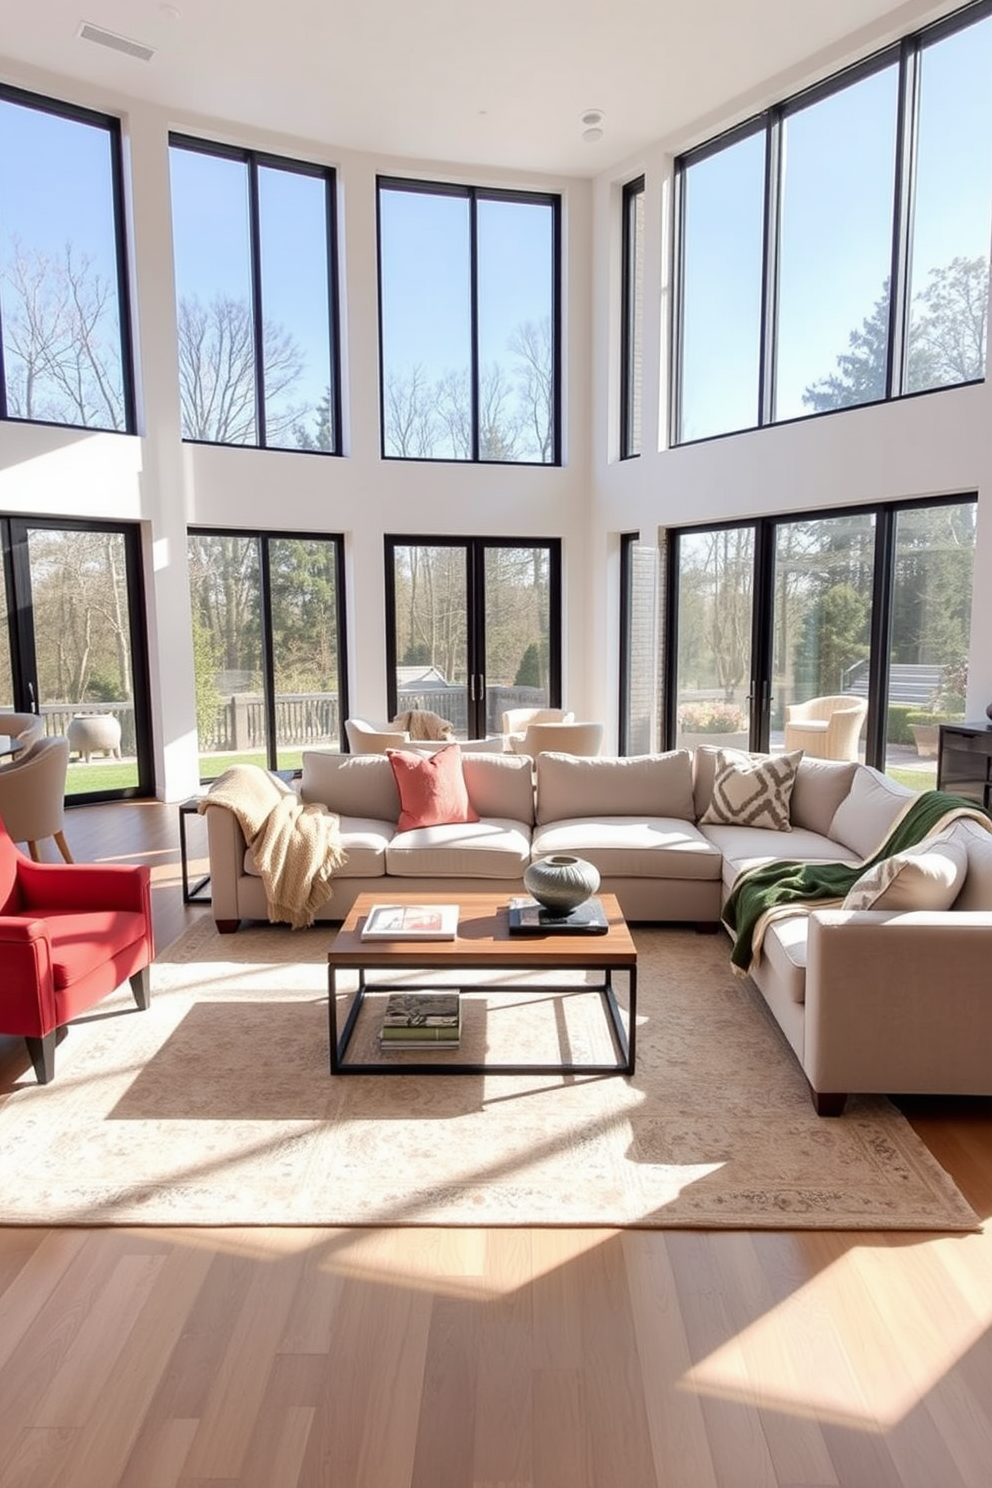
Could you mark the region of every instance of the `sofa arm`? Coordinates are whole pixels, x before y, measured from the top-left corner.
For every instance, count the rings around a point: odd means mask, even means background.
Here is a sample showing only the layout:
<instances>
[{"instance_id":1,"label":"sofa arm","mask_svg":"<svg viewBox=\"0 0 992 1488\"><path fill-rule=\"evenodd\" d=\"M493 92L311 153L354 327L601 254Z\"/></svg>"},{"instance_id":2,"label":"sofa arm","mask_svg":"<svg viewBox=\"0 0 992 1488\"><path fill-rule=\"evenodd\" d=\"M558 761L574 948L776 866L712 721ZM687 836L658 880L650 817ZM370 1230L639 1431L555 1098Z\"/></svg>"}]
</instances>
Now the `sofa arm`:
<instances>
[{"instance_id":1,"label":"sofa arm","mask_svg":"<svg viewBox=\"0 0 992 1488\"><path fill-rule=\"evenodd\" d=\"M247 850L247 843L237 818L228 808L215 803L203 811L207 828L211 900L213 917L216 922L237 922L240 917L238 884L244 873L244 857Z\"/></svg>"},{"instance_id":2,"label":"sofa arm","mask_svg":"<svg viewBox=\"0 0 992 1488\"><path fill-rule=\"evenodd\" d=\"M992 1042L992 912L857 912L823 909L811 914L808 934L803 1067L814 1090L836 1092L992 1094L992 1064L987 1053Z\"/></svg>"}]
</instances>

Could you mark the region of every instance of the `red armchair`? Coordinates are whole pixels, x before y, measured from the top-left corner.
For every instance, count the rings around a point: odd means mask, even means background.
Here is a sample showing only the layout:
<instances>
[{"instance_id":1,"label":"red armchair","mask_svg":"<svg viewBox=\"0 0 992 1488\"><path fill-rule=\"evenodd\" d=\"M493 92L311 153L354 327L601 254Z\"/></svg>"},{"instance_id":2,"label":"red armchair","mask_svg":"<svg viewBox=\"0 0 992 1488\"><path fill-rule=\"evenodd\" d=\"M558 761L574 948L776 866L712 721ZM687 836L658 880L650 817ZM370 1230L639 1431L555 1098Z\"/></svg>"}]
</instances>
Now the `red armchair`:
<instances>
[{"instance_id":1,"label":"red armchair","mask_svg":"<svg viewBox=\"0 0 992 1488\"><path fill-rule=\"evenodd\" d=\"M149 1000L149 967L154 955L150 894L150 869L145 865L38 864L18 850L0 822L0 1032L25 1038L39 1084L49 1083L53 1076L57 1030L129 979L137 1008L146 1010Z\"/></svg>"}]
</instances>

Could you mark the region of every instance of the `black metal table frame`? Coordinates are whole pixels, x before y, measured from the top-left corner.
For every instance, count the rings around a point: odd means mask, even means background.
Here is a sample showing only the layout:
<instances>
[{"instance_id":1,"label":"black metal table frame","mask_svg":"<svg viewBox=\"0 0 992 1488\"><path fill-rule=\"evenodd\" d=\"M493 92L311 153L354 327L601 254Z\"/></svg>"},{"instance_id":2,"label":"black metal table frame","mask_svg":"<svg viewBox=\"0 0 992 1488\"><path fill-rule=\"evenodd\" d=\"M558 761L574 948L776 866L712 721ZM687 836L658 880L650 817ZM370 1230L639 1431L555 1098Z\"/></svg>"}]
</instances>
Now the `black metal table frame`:
<instances>
[{"instance_id":1,"label":"black metal table frame","mask_svg":"<svg viewBox=\"0 0 992 1488\"><path fill-rule=\"evenodd\" d=\"M210 873L199 878L194 884L190 885L189 880L186 823L187 816L198 814L198 804L202 797L190 797L179 804L179 838L181 865L182 895L184 904L211 904L210 894L203 895L202 891L210 881Z\"/></svg>"},{"instance_id":2,"label":"black metal table frame","mask_svg":"<svg viewBox=\"0 0 992 1488\"><path fill-rule=\"evenodd\" d=\"M365 969L343 965L329 967L328 1011L331 1074L353 1075L437 1074L442 1075L519 1074L564 1074L633 1075L635 1067L637 964L614 968L628 975L628 1025L625 1029L613 986L612 969L593 966L575 969L602 973L604 980L598 983L480 983L477 989L469 986L469 992L490 993L546 992L569 994L598 992L603 1000L607 1022L618 1056L616 1063L535 1062L531 1063L445 1062L420 1060L392 1064L379 1062L347 1062L345 1057L368 992L412 991L437 988L438 982L422 983L376 981L367 984ZM359 982L339 1036L337 1017L337 971L358 971ZM513 970L546 971L547 960L533 965L514 965ZM445 972L477 970L445 965Z\"/></svg>"}]
</instances>

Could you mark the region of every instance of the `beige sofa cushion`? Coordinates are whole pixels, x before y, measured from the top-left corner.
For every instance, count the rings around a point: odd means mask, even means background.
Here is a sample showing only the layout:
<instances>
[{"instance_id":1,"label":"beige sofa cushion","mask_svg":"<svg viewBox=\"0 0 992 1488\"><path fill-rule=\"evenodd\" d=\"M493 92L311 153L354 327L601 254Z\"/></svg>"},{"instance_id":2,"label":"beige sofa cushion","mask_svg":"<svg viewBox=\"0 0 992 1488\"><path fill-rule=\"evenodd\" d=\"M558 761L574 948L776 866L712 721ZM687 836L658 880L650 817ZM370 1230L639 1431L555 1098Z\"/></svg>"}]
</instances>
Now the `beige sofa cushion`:
<instances>
[{"instance_id":1,"label":"beige sofa cushion","mask_svg":"<svg viewBox=\"0 0 992 1488\"><path fill-rule=\"evenodd\" d=\"M302 757L301 799L305 802L319 801L340 815L396 823L399 815L400 805L398 792L390 763L384 754L344 755L329 751L304 750Z\"/></svg>"},{"instance_id":2,"label":"beige sofa cushion","mask_svg":"<svg viewBox=\"0 0 992 1488\"><path fill-rule=\"evenodd\" d=\"M903 812L915 793L882 775L870 766L859 766L856 771L849 793L838 807L830 826L829 836L855 852L861 860L871 857L878 851L890 834L897 819Z\"/></svg>"},{"instance_id":3,"label":"beige sofa cushion","mask_svg":"<svg viewBox=\"0 0 992 1488\"><path fill-rule=\"evenodd\" d=\"M304 802L319 801L340 815L398 823L400 802L392 767L386 755L343 755L332 751L304 750L300 797ZM462 771L471 804L480 817L508 819L530 825L535 821L531 760L520 757L482 753L462 756Z\"/></svg>"},{"instance_id":4,"label":"beige sofa cushion","mask_svg":"<svg viewBox=\"0 0 992 1488\"><path fill-rule=\"evenodd\" d=\"M479 753L478 755L464 754L462 760L463 773L470 800L481 818L506 819L532 826L535 818L532 762L526 757L504 754Z\"/></svg>"},{"instance_id":5,"label":"beige sofa cushion","mask_svg":"<svg viewBox=\"0 0 992 1488\"><path fill-rule=\"evenodd\" d=\"M793 828L803 828L829 837L831 824L838 809L849 793L859 766L856 762L828 760L804 755L799 764L790 804L790 815ZM794 852L790 844L789 853Z\"/></svg>"},{"instance_id":6,"label":"beige sofa cushion","mask_svg":"<svg viewBox=\"0 0 992 1488\"><path fill-rule=\"evenodd\" d=\"M992 911L992 834L974 820L963 818L952 823L945 834L949 839L964 844L968 857L968 867L963 886L953 904L953 910L970 911Z\"/></svg>"},{"instance_id":7,"label":"beige sofa cushion","mask_svg":"<svg viewBox=\"0 0 992 1488\"><path fill-rule=\"evenodd\" d=\"M570 853L581 857L594 864L602 877L645 878L712 881L720 878L722 859L720 852L692 823L680 818L643 817L608 817L596 820L574 819L539 825L534 832L532 851L534 858L555 853Z\"/></svg>"},{"instance_id":8,"label":"beige sofa cushion","mask_svg":"<svg viewBox=\"0 0 992 1488\"><path fill-rule=\"evenodd\" d=\"M541 753L536 760L537 796L537 822L541 824L576 818L597 819L620 817L694 819L691 765L691 756L685 749L666 753L639 756L579 757L553 752Z\"/></svg>"},{"instance_id":9,"label":"beige sofa cushion","mask_svg":"<svg viewBox=\"0 0 992 1488\"><path fill-rule=\"evenodd\" d=\"M386 872L393 876L407 878L446 878L519 880L530 859L531 838L529 828L515 821L486 819L475 823L449 824L416 829L396 834L386 848Z\"/></svg>"}]
</instances>

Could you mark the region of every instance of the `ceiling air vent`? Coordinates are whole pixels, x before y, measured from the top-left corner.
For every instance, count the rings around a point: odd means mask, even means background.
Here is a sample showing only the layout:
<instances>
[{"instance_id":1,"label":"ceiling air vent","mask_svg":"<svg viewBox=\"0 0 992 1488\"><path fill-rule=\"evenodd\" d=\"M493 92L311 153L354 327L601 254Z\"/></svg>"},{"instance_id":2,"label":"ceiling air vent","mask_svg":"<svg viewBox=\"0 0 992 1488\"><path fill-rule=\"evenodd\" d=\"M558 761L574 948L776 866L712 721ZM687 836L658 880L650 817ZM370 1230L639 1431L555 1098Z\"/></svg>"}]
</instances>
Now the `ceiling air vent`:
<instances>
[{"instance_id":1,"label":"ceiling air vent","mask_svg":"<svg viewBox=\"0 0 992 1488\"><path fill-rule=\"evenodd\" d=\"M88 22L82 21L77 34L80 38L96 43L146 62L152 60L156 53L156 49L105 29Z\"/></svg>"}]
</instances>

